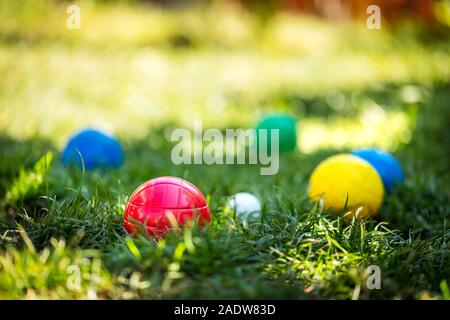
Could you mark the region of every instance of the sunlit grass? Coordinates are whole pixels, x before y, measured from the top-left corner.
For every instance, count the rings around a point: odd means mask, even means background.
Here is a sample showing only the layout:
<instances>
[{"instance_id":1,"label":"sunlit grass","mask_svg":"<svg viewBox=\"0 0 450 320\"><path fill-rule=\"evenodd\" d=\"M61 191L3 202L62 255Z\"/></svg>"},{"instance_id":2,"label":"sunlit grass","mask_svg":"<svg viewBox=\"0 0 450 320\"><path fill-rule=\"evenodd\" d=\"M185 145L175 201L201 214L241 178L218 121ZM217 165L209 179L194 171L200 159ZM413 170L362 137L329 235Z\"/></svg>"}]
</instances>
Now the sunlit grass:
<instances>
[{"instance_id":1,"label":"sunlit grass","mask_svg":"<svg viewBox=\"0 0 450 320\"><path fill-rule=\"evenodd\" d=\"M384 63L379 65L348 58L334 60L266 58L257 54L230 54L193 52L182 55L164 55L161 51L148 49L131 52L80 50L67 49L56 47L39 47L32 50L9 47L0 49L2 74L10 80L0 85L1 129L16 137L31 137L36 132L60 143L68 133L83 126L90 125L109 128L121 134L142 136L148 128L162 122L174 122L184 126L192 127L192 119L203 119L207 126L250 126L257 120L260 109L271 107L271 97L288 92L300 92L305 95L338 88L360 88L362 84L370 85L375 81L415 81L418 70L410 70L409 65L428 63L428 73L433 67L433 60L406 62L398 61L397 69L401 69L395 77L385 76ZM445 68L439 68L442 59L438 58L434 74L436 82L447 77ZM387 57L386 64L397 64L397 58ZM426 81L428 75L422 74L421 81ZM398 78L404 72L410 73ZM34 114L27 118L25 114Z\"/></svg>"},{"instance_id":2,"label":"sunlit grass","mask_svg":"<svg viewBox=\"0 0 450 320\"><path fill-rule=\"evenodd\" d=\"M0 44L0 70L5 80L0 85L0 104L1 130L20 138L27 138L37 133L61 144L71 131L87 125L97 126L126 136L143 136L154 124L170 122L191 127L193 118L201 119L210 127L239 126L252 126L263 109L272 108L272 97L290 93L300 93L305 96L336 90L352 90L383 82L410 82L428 84L448 80L450 76L450 56L444 47L423 47L413 41L400 39L386 31L372 32L357 24L331 25L308 17L279 14L264 28L259 27L254 16L232 7L196 8L178 12L138 6L106 6L84 2L79 3L83 13L81 30L69 30L65 28L65 4L33 0L18 4L3 0L1 6L7 9L4 14L11 13L16 15L2 21L0 30L5 40L13 34L22 45ZM187 39L186 48L180 51L173 41L181 36ZM29 34L41 37L35 42L28 38ZM35 13L25 13L36 7Z\"/></svg>"}]
</instances>

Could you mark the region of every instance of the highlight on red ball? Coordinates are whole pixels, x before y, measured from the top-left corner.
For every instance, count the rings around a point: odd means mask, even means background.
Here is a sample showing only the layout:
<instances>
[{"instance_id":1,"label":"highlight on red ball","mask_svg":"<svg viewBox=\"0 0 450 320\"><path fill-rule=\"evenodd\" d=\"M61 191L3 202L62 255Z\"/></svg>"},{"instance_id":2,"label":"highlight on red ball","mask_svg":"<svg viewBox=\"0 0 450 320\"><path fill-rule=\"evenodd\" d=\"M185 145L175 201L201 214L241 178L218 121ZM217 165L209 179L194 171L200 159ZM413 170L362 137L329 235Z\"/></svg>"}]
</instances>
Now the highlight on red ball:
<instances>
[{"instance_id":1,"label":"highlight on red ball","mask_svg":"<svg viewBox=\"0 0 450 320\"><path fill-rule=\"evenodd\" d=\"M130 235L144 233L153 237L162 237L169 231L176 230L181 228L186 225L197 223L200 227L210 222L211 217L209 208L204 196L198 188L191 183L183 179L176 177L165 176L153 179L146 182L137 188L131 196L125 209L124 218L124 224L125 228Z\"/></svg>"}]
</instances>

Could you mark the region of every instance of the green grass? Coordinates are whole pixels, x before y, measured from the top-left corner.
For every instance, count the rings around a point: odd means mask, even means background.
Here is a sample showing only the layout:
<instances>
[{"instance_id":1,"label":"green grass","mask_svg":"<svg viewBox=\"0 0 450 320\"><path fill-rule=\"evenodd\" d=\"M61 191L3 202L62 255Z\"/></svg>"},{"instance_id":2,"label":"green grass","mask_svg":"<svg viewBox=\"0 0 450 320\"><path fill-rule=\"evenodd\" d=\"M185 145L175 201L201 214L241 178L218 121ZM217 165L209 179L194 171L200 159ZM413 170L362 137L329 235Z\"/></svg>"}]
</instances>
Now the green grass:
<instances>
[{"instance_id":1,"label":"green grass","mask_svg":"<svg viewBox=\"0 0 450 320\"><path fill-rule=\"evenodd\" d=\"M450 268L450 222L449 129L450 67L448 35L428 35L410 24L391 32L370 33L357 25L336 25L280 14L262 28L251 14L232 10L221 16L219 9L192 9L181 12L119 5L85 7L85 27L75 34L60 27L64 6L51 2L25 1L24 8L35 8L30 17L7 0L0 1L1 9L25 24L16 24L0 19L0 84L0 298L24 299L117 298L123 299L216 298L368 299L372 298L403 299L449 298ZM281 158L280 171L276 176L260 176L257 165L174 166L170 159L171 144L166 137L177 126L191 127L194 119L202 119L208 128L250 127L260 115L271 110L288 111L299 119L299 149ZM406 181L386 199L379 215L368 221L348 221L324 212L320 206L309 202L306 193L310 172L325 157L362 145L381 146L393 152L404 166ZM197 185L207 197L213 217L210 226L168 235L165 239L129 238L123 228L123 210L130 194L144 181L163 175L182 176ZM87 123L116 131L126 151L126 162L120 169L89 172L61 166L59 152L69 133ZM240 223L225 207L228 196L240 191L254 192L261 198L264 208L261 221L251 224ZM381 266L382 290L367 290L365 269L372 264ZM140 32L108 31L109 21L134 21L132 28ZM72 288L72 265L80 266L79 289ZM177 20L186 22L183 31L176 27ZM157 30L143 31L157 21Z\"/></svg>"}]
</instances>

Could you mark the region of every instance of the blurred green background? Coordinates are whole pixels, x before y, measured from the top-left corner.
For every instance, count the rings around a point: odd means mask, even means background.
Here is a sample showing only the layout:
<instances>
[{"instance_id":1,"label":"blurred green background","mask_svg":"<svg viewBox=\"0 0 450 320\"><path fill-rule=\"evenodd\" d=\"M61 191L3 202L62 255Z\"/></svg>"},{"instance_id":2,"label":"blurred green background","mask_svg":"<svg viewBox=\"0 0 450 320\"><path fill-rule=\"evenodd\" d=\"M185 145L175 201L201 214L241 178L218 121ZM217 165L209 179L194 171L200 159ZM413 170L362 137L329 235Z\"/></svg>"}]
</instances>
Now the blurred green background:
<instances>
[{"instance_id":1,"label":"blurred green background","mask_svg":"<svg viewBox=\"0 0 450 320\"><path fill-rule=\"evenodd\" d=\"M66 29L67 7L73 2L61 1L1 1L0 15L0 67L2 78L0 86L1 131L20 139L26 139L36 134L55 142L59 147L73 130L88 125L100 127L125 137L142 137L151 128L168 122L191 128L193 119L201 119L207 127L250 127L265 110L282 110L294 113L301 119L300 151L311 152L323 147L336 147L373 144L395 149L400 143L409 143L413 121L402 109L388 108L360 93L368 88L383 91L385 85L394 83L403 84L398 93L401 101L410 104L419 103L427 94L427 86L448 81L450 66L447 26L441 24L431 33L430 26L414 24L409 20L383 21L383 30L369 30L364 20L331 21L289 10L273 10L269 17L261 13L267 7L251 1L249 7L235 1L192 2L189 6L173 0L170 7L142 1L87 1L75 2L81 8L81 30ZM324 122L323 116L334 114ZM440 10L437 1L434 10Z\"/></svg>"}]
</instances>

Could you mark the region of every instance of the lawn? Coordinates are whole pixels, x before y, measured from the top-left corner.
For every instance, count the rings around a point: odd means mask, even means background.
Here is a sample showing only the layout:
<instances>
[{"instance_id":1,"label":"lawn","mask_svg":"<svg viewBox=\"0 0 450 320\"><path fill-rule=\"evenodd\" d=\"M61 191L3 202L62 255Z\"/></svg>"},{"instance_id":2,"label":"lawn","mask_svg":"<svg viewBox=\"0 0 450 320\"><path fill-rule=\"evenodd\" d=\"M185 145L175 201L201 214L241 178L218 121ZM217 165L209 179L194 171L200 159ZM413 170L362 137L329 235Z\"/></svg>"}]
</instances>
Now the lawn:
<instances>
[{"instance_id":1,"label":"lawn","mask_svg":"<svg viewBox=\"0 0 450 320\"><path fill-rule=\"evenodd\" d=\"M79 2L82 12L82 29L69 31L65 26L67 2L31 0L23 1L0 0L0 299L159 299L178 298L403 299L450 299L450 155L448 122L450 118L450 41L448 29L428 32L408 21L390 29L370 31L360 22L335 24L307 16L278 13L263 24L251 12L218 4L207 8L161 9L135 4L93 4L87 0ZM262 115L272 112L290 112L298 121L298 149L281 157L279 174L262 177L256 165L174 165L171 161L170 133L176 128L192 128L194 120L202 120L205 128L251 128ZM308 179L315 166L328 156L364 146L376 146L390 151L401 161L405 174L405 182L386 197L379 215L366 221L348 221L332 215L307 198ZM143 182L162 175L180 176L194 183L206 197L212 213L211 224L202 230L189 229L157 241L147 237L129 238L123 227L123 212L129 196ZM121 168L86 171L62 166L59 154L70 134L86 126L94 126L115 133L125 149L125 163ZM255 193L262 200L263 212L260 222L244 224L225 207L230 195L243 191ZM366 268L370 265L379 265L382 274L381 289L368 290Z\"/></svg>"}]
</instances>

